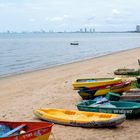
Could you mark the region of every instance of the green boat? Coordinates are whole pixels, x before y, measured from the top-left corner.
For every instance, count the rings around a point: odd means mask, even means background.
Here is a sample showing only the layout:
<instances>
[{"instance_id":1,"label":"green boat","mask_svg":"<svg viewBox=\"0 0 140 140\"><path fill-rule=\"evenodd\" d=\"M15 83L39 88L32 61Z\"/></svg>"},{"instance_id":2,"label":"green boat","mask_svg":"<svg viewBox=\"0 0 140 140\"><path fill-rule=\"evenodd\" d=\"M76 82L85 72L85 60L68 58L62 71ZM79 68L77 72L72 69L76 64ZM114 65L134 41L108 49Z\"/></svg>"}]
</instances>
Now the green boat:
<instances>
[{"instance_id":1,"label":"green boat","mask_svg":"<svg viewBox=\"0 0 140 140\"><path fill-rule=\"evenodd\" d=\"M131 102L121 101L109 101L108 103L106 102L107 104L104 103L97 104L96 101L90 100L86 101L84 101L78 104L77 103L77 108L82 111L95 112L111 113L118 114L125 114L127 118L135 118L140 116L140 103ZM108 104L109 103L109 106Z\"/></svg>"}]
</instances>

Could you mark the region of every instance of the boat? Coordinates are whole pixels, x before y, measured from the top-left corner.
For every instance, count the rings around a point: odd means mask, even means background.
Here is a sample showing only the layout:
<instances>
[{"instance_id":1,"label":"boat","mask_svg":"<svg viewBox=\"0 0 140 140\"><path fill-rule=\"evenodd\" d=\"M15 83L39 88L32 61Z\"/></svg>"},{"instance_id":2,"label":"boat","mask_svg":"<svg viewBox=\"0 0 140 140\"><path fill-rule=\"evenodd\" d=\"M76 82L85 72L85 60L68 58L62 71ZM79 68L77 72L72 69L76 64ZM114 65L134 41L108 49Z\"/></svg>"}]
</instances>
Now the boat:
<instances>
[{"instance_id":1,"label":"boat","mask_svg":"<svg viewBox=\"0 0 140 140\"><path fill-rule=\"evenodd\" d=\"M127 101L136 102L140 102L140 89L131 89L131 90L124 92L122 96L120 96L120 100L123 101Z\"/></svg>"},{"instance_id":2,"label":"boat","mask_svg":"<svg viewBox=\"0 0 140 140\"><path fill-rule=\"evenodd\" d=\"M50 135L53 124L52 123L42 122L14 122L4 121L0 121L0 140L48 140L48 139Z\"/></svg>"},{"instance_id":3,"label":"boat","mask_svg":"<svg viewBox=\"0 0 140 140\"><path fill-rule=\"evenodd\" d=\"M77 108L81 111L97 112L109 113L120 114L125 114L127 118L132 118L139 117L140 115L140 103L133 102L121 101L110 101L103 103L96 103L96 101L92 100L86 100L88 101L84 101L78 104L77 103Z\"/></svg>"},{"instance_id":4,"label":"boat","mask_svg":"<svg viewBox=\"0 0 140 140\"><path fill-rule=\"evenodd\" d=\"M131 75L129 76L133 75L131 76L135 75L133 76L140 75L140 69L127 69L123 68L125 69L118 69L114 71L114 74L117 75Z\"/></svg>"},{"instance_id":5,"label":"boat","mask_svg":"<svg viewBox=\"0 0 140 140\"><path fill-rule=\"evenodd\" d=\"M120 78L88 78L86 79L78 79L72 83L74 89L79 89L85 87L87 88L101 86L111 84L117 83L122 81L122 79Z\"/></svg>"},{"instance_id":6,"label":"boat","mask_svg":"<svg viewBox=\"0 0 140 140\"><path fill-rule=\"evenodd\" d=\"M113 92L121 94L123 92L128 91L131 87L131 82L129 81L124 81L126 82L122 82L117 84L106 86L101 87L89 88L81 88L78 92L79 95L84 99L94 99L96 95L97 96L101 96L105 95L109 92Z\"/></svg>"},{"instance_id":7,"label":"boat","mask_svg":"<svg viewBox=\"0 0 140 140\"><path fill-rule=\"evenodd\" d=\"M73 41L75 42L71 42L70 45L79 45L79 42L77 41Z\"/></svg>"},{"instance_id":8,"label":"boat","mask_svg":"<svg viewBox=\"0 0 140 140\"><path fill-rule=\"evenodd\" d=\"M53 108L43 108L41 109L35 110L34 113L39 119L55 123L65 125L80 127L109 127L118 125L124 122L125 118L125 115L112 114L100 113L92 112L88 112L72 110L57 109Z\"/></svg>"}]
</instances>

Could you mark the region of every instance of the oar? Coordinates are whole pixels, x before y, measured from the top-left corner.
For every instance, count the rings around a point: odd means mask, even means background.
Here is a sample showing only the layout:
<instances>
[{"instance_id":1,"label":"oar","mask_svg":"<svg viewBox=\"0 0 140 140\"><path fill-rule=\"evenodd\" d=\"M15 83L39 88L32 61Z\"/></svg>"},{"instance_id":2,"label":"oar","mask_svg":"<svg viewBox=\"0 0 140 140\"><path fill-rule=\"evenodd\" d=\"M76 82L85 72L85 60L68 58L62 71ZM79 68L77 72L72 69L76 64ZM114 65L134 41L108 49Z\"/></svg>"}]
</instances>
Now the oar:
<instances>
[{"instance_id":1,"label":"oar","mask_svg":"<svg viewBox=\"0 0 140 140\"><path fill-rule=\"evenodd\" d=\"M1 136L0 137L5 138L3 137L7 137L16 132L22 128L26 126L26 124L23 124L19 126L6 133Z\"/></svg>"}]
</instances>

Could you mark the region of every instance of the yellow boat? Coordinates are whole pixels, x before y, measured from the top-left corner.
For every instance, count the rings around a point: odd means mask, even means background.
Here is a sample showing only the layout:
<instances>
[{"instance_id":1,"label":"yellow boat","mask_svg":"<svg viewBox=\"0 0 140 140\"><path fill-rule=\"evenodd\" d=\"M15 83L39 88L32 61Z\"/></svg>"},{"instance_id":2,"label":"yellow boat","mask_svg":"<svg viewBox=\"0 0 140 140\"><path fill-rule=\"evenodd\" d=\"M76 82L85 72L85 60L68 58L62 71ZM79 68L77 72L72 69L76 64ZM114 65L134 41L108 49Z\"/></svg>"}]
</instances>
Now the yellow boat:
<instances>
[{"instance_id":1,"label":"yellow boat","mask_svg":"<svg viewBox=\"0 0 140 140\"><path fill-rule=\"evenodd\" d=\"M85 87L87 88L101 86L110 84L114 84L123 81L121 80L123 79L119 78L115 77L117 78L98 78L84 79L78 79L72 83L74 89L77 89Z\"/></svg>"},{"instance_id":2,"label":"yellow boat","mask_svg":"<svg viewBox=\"0 0 140 140\"><path fill-rule=\"evenodd\" d=\"M108 86L101 88L94 88L90 89L86 88L88 89L84 88L83 89L81 88L78 92L78 94L84 99L92 99L96 97L94 96L101 96L106 95L106 93L110 92L121 93L127 91L131 89L131 81L125 81L127 82L122 82L118 84L112 86Z\"/></svg>"},{"instance_id":3,"label":"yellow boat","mask_svg":"<svg viewBox=\"0 0 140 140\"><path fill-rule=\"evenodd\" d=\"M73 126L88 127L104 127L115 126L120 124L124 122L125 118L125 115L102 113L92 112L88 112L72 110L57 109L49 108L51 109L44 108L43 109L39 109L35 111L34 112L35 115L42 120L48 121L51 122L60 124Z\"/></svg>"}]
</instances>

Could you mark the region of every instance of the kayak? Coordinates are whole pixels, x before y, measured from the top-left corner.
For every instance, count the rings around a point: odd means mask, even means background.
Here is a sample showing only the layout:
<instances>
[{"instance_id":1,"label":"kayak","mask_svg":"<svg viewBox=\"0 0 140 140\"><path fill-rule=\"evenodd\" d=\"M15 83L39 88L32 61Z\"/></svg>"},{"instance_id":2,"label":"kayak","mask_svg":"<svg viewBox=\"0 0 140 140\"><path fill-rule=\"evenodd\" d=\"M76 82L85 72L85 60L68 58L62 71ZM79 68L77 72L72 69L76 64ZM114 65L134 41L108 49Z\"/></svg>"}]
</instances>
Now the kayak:
<instances>
[{"instance_id":1,"label":"kayak","mask_svg":"<svg viewBox=\"0 0 140 140\"><path fill-rule=\"evenodd\" d=\"M94 99L96 95L97 96L101 96L105 95L109 92L113 92L121 94L123 92L128 91L131 87L131 82L127 81L126 82L122 82L114 85L113 86L97 87L88 89L90 88L81 88L78 92L79 95L84 99Z\"/></svg>"},{"instance_id":2,"label":"kayak","mask_svg":"<svg viewBox=\"0 0 140 140\"><path fill-rule=\"evenodd\" d=\"M89 79L78 79L72 83L74 89L79 89L85 87L87 88L101 86L111 84L117 83L122 81L122 79L120 78L91 78Z\"/></svg>"},{"instance_id":3,"label":"kayak","mask_svg":"<svg viewBox=\"0 0 140 140\"><path fill-rule=\"evenodd\" d=\"M97 104L96 101L90 100L86 100L88 101L84 101L78 104L77 103L77 108L81 111L97 112L109 113L120 114L125 114L127 118L138 117L140 116L140 103L131 102L121 101L111 101L104 103Z\"/></svg>"},{"instance_id":4,"label":"kayak","mask_svg":"<svg viewBox=\"0 0 140 140\"><path fill-rule=\"evenodd\" d=\"M43 109L39 109L34 111L34 113L36 116L42 120L43 120L59 124L74 126L85 127L106 127L115 126L120 124L124 122L125 118L125 115L111 114L101 113L91 112L87 112L72 110L57 109L49 108L50 109L45 108Z\"/></svg>"},{"instance_id":5,"label":"kayak","mask_svg":"<svg viewBox=\"0 0 140 140\"><path fill-rule=\"evenodd\" d=\"M4 121L0 121L0 140L48 140L48 139L50 135L53 124L52 123L42 122L14 122Z\"/></svg>"}]
</instances>

